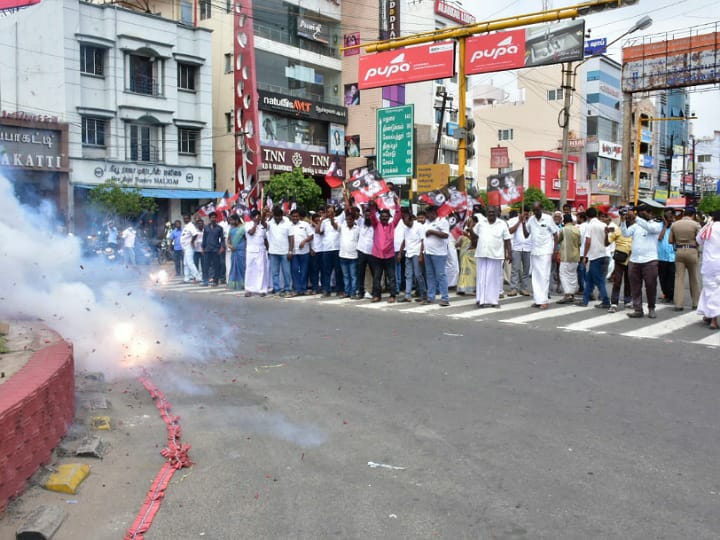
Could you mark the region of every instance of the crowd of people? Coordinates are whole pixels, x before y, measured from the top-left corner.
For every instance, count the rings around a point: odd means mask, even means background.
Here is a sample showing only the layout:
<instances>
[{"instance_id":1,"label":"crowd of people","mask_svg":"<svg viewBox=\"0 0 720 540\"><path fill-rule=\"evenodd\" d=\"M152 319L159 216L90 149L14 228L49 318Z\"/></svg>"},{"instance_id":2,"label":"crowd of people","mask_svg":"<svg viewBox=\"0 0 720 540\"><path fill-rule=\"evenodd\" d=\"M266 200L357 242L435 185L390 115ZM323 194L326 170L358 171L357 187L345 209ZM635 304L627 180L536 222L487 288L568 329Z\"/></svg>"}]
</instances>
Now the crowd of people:
<instances>
[{"instance_id":1,"label":"crowd of people","mask_svg":"<svg viewBox=\"0 0 720 540\"><path fill-rule=\"evenodd\" d=\"M233 214L221 224L212 212L207 223L197 216L183 215L184 224L177 220L171 238L176 250L175 269L187 283L244 290L246 296L317 294L380 302L385 292L387 302L415 302L450 306L449 289L456 288L458 295L475 295L477 308L499 308L502 296L533 296L533 308L548 309L552 295L561 294L557 303L586 307L597 297L595 307L613 313L625 308L629 318L656 318L656 301L673 304L676 311L685 310L685 279L688 275L691 305L712 329L717 329L720 312L720 211L704 221L691 206L678 213L666 208L662 217L655 217L649 205L616 209L604 205L575 213L567 206L551 215L537 202L529 210L513 211L505 219L495 207L475 207L459 237L452 234L448 220L438 215L438 207L430 206L414 215L395 198L395 209L379 208L372 202L360 206L347 199L342 207L329 205L309 214L294 208L287 216L280 206L251 211L248 222Z\"/></svg>"}]
</instances>

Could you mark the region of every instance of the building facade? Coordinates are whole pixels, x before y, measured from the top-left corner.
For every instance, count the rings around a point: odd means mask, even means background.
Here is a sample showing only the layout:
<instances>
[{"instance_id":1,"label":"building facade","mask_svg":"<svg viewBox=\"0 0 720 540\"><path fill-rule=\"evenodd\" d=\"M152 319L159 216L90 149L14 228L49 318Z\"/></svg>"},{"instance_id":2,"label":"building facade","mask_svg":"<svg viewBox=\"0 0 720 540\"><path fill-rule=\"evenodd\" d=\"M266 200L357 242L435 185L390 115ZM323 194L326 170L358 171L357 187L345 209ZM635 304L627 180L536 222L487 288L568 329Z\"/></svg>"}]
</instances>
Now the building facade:
<instances>
[{"instance_id":1,"label":"building facade","mask_svg":"<svg viewBox=\"0 0 720 540\"><path fill-rule=\"evenodd\" d=\"M18 119L52 118L54 125L42 126L67 137L57 145L68 150L60 159L58 207L72 231L76 216L80 226L88 189L110 180L143 189L144 195L158 198L161 220L180 215L183 204L196 205L199 199L212 197L214 186L212 163L212 97L210 33L150 14L143 14L113 5L100 5L70 0L44 2L0 21L0 51L7 64L0 74L0 108ZM26 161L22 167L11 165L21 192L34 182ZM48 192L46 176L39 184L42 192ZM54 162L45 158L45 169Z\"/></svg>"},{"instance_id":2,"label":"building facade","mask_svg":"<svg viewBox=\"0 0 720 540\"><path fill-rule=\"evenodd\" d=\"M488 176L501 172L525 169L524 180L525 187L530 186L527 153L541 157L546 153L556 153L561 150L563 130L557 121L564 105L564 89L562 85L562 65L553 65L525 69L517 72L517 97L510 98L508 92L501 88L486 84L478 84L473 89L474 116L477 126L477 176L479 189L486 189L486 180ZM578 159L585 147L585 120L582 100L576 95L570 110L569 146L573 164L569 169L569 183L574 186L576 178L585 178L584 164ZM507 148L509 167L500 171L491 167L491 151L493 147ZM560 200L559 190L554 190L553 177L543 177L541 184L538 171L537 186L543 185L546 196L554 200ZM568 189L568 200L573 202L576 194L574 190ZM554 159L550 156L548 163L554 163ZM586 197L586 191L581 191L581 196Z\"/></svg>"},{"instance_id":3,"label":"building facade","mask_svg":"<svg viewBox=\"0 0 720 540\"><path fill-rule=\"evenodd\" d=\"M694 167L695 175L696 193L702 194L711 193L720 193L720 131L715 130L712 136L695 138L695 162Z\"/></svg>"}]
</instances>

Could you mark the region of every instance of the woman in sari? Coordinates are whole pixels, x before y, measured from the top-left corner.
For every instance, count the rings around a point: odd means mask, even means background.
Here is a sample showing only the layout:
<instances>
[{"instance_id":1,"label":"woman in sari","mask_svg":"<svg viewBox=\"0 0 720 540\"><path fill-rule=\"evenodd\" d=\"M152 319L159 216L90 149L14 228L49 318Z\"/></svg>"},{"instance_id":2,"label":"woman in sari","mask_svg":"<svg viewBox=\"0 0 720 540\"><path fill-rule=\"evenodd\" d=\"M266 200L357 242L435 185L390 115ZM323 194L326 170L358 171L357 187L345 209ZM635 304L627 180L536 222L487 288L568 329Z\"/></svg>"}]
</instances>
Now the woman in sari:
<instances>
[{"instance_id":1,"label":"woman in sari","mask_svg":"<svg viewBox=\"0 0 720 540\"><path fill-rule=\"evenodd\" d=\"M476 268L475 249L477 245L477 237L471 234L472 228L476 222L473 218L469 219L463 235L458 240L456 244L459 249L459 275L457 285L457 294L462 295L474 295L476 290Z\"/></svg>"},{"instance_id":2,"label":"woman in sari","mask_svg":"<svg viewBox=\"0 0 720 540\"><path fill-rule=\"evenodd\" d=\"M703 247L701 271L702 279L702 289L698 305L698 314L702 315L705 322L709 324L709 328L714 330L718 329L718 317L720 317L720 210L713 212L712 217L706 225L701 229L696 238L698 245Z\"/></svg>"},{"instance_id":3,"label":"woman in sari","mask_svg":"<svg viewBox=\"0 0 720 540\"><path fill-rule=\"evenodd\" d=\"M230 253L230 269L227 284L228 289L240 290L244 288L245 274L246 247L245 228L244 224L240 224L240 218L236 215L231 215L228 219L230 226L227 239L227 243Z\"/></svg>"}]
</instances>

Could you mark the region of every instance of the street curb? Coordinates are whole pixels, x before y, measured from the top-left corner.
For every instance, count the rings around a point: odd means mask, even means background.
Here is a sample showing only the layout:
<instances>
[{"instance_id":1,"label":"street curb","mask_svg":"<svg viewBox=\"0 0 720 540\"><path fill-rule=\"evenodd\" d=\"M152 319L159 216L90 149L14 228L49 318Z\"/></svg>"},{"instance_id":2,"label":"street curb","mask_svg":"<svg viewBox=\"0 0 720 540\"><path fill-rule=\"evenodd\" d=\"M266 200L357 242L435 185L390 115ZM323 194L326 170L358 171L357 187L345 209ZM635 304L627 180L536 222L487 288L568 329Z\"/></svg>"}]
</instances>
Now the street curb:
<instances>
[{"instance_id":1,"label":"street curb","mask_svg":"<svg viewBox=\"0 0 720 540\"><path fill-rule=\"evenodd\" d=\"M9 501L23 492L27 480L44 464L50 462L53 450L66 433L73 420L74 414L74 363L72 346L57 336L60 341L34 353L25 365L3 384L0 400L0 472L0 512L4 511Z\"/></svg>"}]
</instances>

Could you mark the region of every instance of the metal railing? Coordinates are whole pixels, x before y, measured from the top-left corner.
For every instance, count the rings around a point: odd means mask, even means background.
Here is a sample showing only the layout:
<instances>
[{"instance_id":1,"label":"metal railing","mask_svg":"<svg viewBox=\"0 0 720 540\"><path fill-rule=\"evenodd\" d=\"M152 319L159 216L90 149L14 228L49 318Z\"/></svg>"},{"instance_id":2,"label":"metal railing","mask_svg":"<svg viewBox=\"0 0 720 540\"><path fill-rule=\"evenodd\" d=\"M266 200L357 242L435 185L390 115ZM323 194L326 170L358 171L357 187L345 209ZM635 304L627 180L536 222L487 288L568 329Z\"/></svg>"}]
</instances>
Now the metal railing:
<instances>
[{"instance_id":1,"label":"metal railing","mask_svg":"<svg viewBox=\"0 0 720 540\"><path fill-rule=\"evenodd\" d=\"M157 96L161 95L159 81L153 77L142 75L137 75L130 78L128 91L136 93L147 95Z\"/></svg>"}]
</instances>

